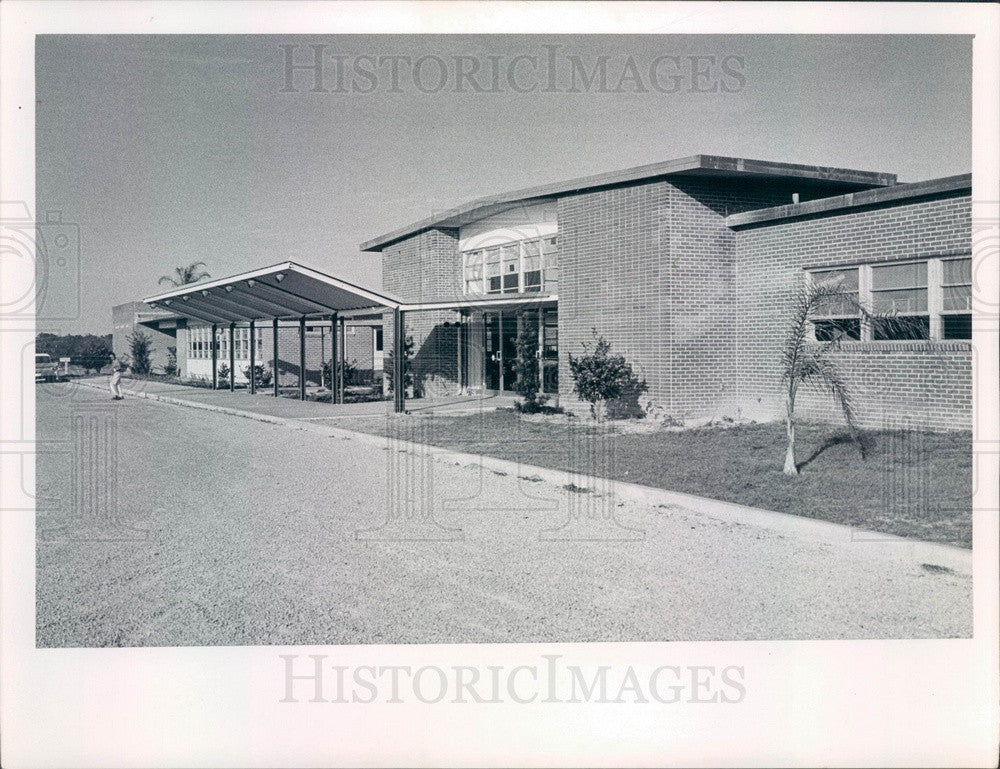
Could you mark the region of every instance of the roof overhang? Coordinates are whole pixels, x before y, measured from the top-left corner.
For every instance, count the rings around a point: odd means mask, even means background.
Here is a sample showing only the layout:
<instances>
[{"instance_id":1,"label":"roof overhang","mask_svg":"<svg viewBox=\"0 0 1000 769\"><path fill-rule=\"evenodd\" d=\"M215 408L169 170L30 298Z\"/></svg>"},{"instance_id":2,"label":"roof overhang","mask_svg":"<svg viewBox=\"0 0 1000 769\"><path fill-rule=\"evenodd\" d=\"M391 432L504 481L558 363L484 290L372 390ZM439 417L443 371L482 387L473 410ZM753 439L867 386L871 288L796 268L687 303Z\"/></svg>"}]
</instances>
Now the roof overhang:
<instances>
[{"instance_id":1,"label":"roof overhang","mask_svg":"<svg viewBox=\"0 0 1000 769\"><path fill-rule=\"evenodd\" d=\"M294 262L287 262L208 282L185 285L167 292L148 297L143 300L150 306L200 322L226 324L262 319L306 317L361 310L393 309L401 306L401 300L384 292L367 289Z\"/></svg>"},{"instance_id":2,"label":"roof overhang","mask_svg":"<svg viewBox=\"0 0 1000 769\"><path fill-rule=\"evenodd\" d=\"M154 308L148 311L141 310L136 312L135 317L135 323L154 329L172 329L177 328L179 322L184 317L174 313L160 312Z\"/></svg>"},{"instance_id":3,"label":"roof overhang","mask_svg":"<svg viewBox=\"0 0 1000 769\"><path fill-rule=\"evenodd\" d=\"M827 198L733 214L726 217L726 224L731 228L738 228L752 225L772 223L804 217L825 215L865 207L913 202L922 199L952 195L971 194L971 173L919 182L900 184L887 188L874 189Z\"/></svg>"},{"instance_id":4,"label":"roof overhang","mask_svg":"<svg viewBox=\"0 0 1000 769\"><path fill-rule=\"evenodd\" d=\"M762 180L796 182L805 190L820 187L831 195L878 187L890 186L896 184L896 175L887 173L706 155L696 155L684 158L519 190L479 199L424 219L360 244L361 251L380 251L398 241L433 228L456 228L491 215L513 209L526 202L534 202L593 189L610 187L670 176L743 180Z\"/></svg>"}]
</instances>

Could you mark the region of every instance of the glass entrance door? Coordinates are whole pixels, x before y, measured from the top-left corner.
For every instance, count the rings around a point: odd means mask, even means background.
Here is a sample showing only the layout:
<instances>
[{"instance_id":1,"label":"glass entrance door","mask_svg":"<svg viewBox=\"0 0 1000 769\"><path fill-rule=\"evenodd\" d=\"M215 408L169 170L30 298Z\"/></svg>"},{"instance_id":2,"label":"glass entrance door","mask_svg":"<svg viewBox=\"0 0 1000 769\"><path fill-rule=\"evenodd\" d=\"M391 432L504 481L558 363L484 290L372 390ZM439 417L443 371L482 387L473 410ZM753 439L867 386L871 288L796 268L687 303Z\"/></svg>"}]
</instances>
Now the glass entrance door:
<instances>
[{"instance_id":1,"label":"glass entrance door","mask_svg":"<svg viewBox=\"0 0 1000 769\"><path fill-rule=\"evenodd\" d=\"M541 355L540 353L541 379L543 392L547 394L558 394L558 321L556 309L544 309L542 315Z\"/></svg>"},{"instance_id":2,"label":"glass entrance door","mask_svg":"<svg viewBox=\"0 0 1000 769\"><path fill-rule=\"evenodd\" d=\"M501 313L501 353L502 383L501 390L506 391L513 391L516 380L517 344L518 318L515 313Z\"/></svg>"},{"instance_id":3,"label":"glass entrance door","mask_svg":"<svg viewBox=\"0 0 1000 769\"><path fill-rule=\"evenodd\" d=\"M484 389L500 392L512 392L516 379L515 367L517 354L516 344L518 324L517 314L512 312L485 312L484 317L485 342L484 347Z\"/></svg>"},{"instance_id":4,"label":"glass entrance door","mask_svg":"<svg viewBox=\"0 0 1000 769\"><path fill-rule=\"evenodd\" d=\"M485 334L484 353L484 387L488 390L500 391L502 383L502 373L501 356L502 352L501 335L501 318L499 313L492 313L486 312L484 316L484 330Z\"/></svg>"}]
</instances>

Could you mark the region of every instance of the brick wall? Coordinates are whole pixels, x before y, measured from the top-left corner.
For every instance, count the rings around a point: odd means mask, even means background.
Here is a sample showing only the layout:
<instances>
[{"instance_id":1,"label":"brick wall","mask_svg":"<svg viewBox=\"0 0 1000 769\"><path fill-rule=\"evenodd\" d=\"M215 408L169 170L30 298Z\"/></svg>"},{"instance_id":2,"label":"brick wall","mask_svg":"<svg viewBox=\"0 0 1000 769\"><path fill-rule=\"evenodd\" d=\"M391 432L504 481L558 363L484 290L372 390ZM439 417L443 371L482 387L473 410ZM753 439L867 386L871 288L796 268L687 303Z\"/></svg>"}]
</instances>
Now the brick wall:
<instances>
[{"instance_id":1,"label":"brick wall","mask_svg":"<svg viewBox=\"0 0 1000 769\"><path fill-rule=\"evenodd\" d=\"M559 337L560 402L574 408L568 353L580 354L593 328L611 342L613 350L624 355L649 385L648 399L681 419L727 415L771 419L782 415L779 362L785 326L803 269L966 253L970 250L969 196L949 193L930 199L897 201L864 208L730 229L724 221L729 214L789 203L793 192L800 192L803 201L823 196L821 189L803 190L791 182L745 182L726 178L674 178L567 194L557 201L560 250ZM907 418L912 424L938 428L968 425L971 413L971 350L968 342L847 344L837 358L859 396L859 416L864 424L894 423ZM435 229L416 235L384 249L383 288L408 301L447 301L461 296L461 266L456 229ZM418 388L431 395L454 392L458 377L456 312L409 313L406 330L415 339L413 369ZM803 391L800 403L803 416L836 420L839 416L827 399ZM392 350L391 321L387 318L384 349Z\"/></svg>"},{"instance_id":2,"label":"brick wall","mask_svg":"<svg viewBox=\"0 0 1000 769\"><path fill-rule=\"evenodd\" d=\"M782 414L778 361L795 290L803 278L803 268L833 266L970 253L971 243L970 202L968 195L950 194L931 199L919 200L747 227L736 230L738 309L737 345L739 404L746 414L761 418L773 418ZM971 344L967 342L927 343L846 343L834 358L857 393L862 423L873 426L909 420L912 425L934 428L968 428L971 423ZM802 403L803 415L831 419L840 418L827 398L804 392Z\"/></svg>"},{"instance_id":3,"label":"brick wall","mask_svg":"<svg viewBox=\"0 0 1000 769\"><path fill-rule=\"evenodd\" d=\"M832 354L835 364L853 390L859 423L867 426L891 428L904 426L946 430L971 428L972 391L971 384L971 343L966 341L949 341L929 344L920 342L894 342L860 343ZM802 417L837 422L843 419L829 397L807 390L797 398L797 413Z\"/></svg>"},{"instance_id":4,"label":"brick wall","mask_svg":"<svg viewBox=\"0 0 1000 769\"><path fill-rule=\"evenodd\" d=\"M382 253L383 289L409 302L449 301L461 299L461 262L458 246L458 229L433 229L408 238L386 248ZM413 337L414 344L411 368L416 388L428 396L455 394L458 386L458 313L451 311L409 312L405 318L407 333ZM384 349L388 355L393 345L391 314L387 314L384 326Z\"/></svg>"},{"instance_id":5,"label":"brick wall","mask_svg":"<svg viewBox=\"0 0 1000 769\"><path fill-rule=\"evenodd\" d=\"M728 214L790 202L792 189L784 184L753 184L722 180L675 179L586 192L561 198L558 205L560 256L559 326L560 351L559 372L561 402L574 406L567 353L580 354L594 327L611 342L613 351L623 354L649 385L648 398L677 416L695 417L730 409L735 402L735 236L724 222Z\"/></svg>"}]
</instances>

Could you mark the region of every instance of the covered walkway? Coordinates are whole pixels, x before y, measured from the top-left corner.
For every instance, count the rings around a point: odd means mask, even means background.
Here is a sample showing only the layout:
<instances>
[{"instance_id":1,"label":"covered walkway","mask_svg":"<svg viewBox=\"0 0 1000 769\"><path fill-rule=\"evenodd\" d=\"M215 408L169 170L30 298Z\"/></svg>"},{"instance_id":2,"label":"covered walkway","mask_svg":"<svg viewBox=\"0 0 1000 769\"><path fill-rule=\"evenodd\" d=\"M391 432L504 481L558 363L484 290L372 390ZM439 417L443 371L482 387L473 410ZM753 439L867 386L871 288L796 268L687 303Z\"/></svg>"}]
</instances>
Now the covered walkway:
<instances>
[{"instance_id":1,"label":"covered walkway","mask_svg":"<svg viewBox=\"0 0 1000 769\"><path fill-rule=\"evenodd\" d=\"M185 285L142 300L157 312L155 324L166 317L182 318L211 326L211 392L217 392L222 384L231 394L236 392L235 332L237 328L247 328L252 341L259 323L269 323L272 329L273 361L279 361L278 337L279 327L286 328L290 319L298 326L299 401L307 402L306 365L306 327L309 322L329 322L331 329L331 402L341 406L366 404L345 404L345 323L350 320L383 323L388 315L392 315L392 373L393 408L396 413L406 411L405 365L406 313L422 311L457 310L464 316L471 310L497 310L556 306L557 296L543 294L470 297L454 301L409 303L387 293L364 288L290 261L210 282ZM218 331L228 328L228 383L220 383ZM249 344L249 370L254 373L258 364L256 344ZM269 388L274 399L281 400L281 389L276 370ZM250 375L248 383L249 396L261 395L256 376ZM438 408L444 404L421 399L420 408ZM476 401L488 396L468 396L465 400ZM382 408L381 402L367 406ZM461 358L461 342L457 351Z\"/></svg>"},{"instance_id":2,"label":"covered walkway","mask_svg":"<svg viewBox=\"0 0 1000 769\"><path fill-rule=\"evenodd\" d=\"M344 405L345 323L348 319L366 318L381 321L387 311L394 315L394 328L402 328L401 300L388 294L364 288L288 260L276 265L209 282L187 285L143 299L151 307L211 326L212 387L215 392L220 387L217 335L220 328L229 328L228 390L232 393L236 390L235 330L239 327L249 328L250 339L254 339L257 324L269 321L272 328L273 361L279 361L278 338L280 322L292 319L298 323L299 359L299 400L305 402L307 397L306 370L306 327L308 321L329 321L331 328L331 403ZM401 341L397 335L394 339L394 359L393 386L395 411L404 411L404 402ZM256 372L256 344L249 344L250 372ZM270 388L275 399L281 398L279 379L276 371ZM258 396L257 376L250 375L248 383L249 395Z\"/></svg>"}]
</instances>

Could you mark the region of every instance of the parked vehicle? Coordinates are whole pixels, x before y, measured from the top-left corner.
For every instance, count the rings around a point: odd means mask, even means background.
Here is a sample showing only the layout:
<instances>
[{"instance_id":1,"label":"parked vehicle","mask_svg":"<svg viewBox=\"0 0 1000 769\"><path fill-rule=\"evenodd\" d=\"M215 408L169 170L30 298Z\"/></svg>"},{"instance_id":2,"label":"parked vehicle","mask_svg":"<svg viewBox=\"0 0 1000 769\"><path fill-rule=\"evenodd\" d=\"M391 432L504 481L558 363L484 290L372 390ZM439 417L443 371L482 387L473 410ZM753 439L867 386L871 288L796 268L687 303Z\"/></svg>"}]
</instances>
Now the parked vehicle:
<instances>
[{"instance_id":1,"label":"parked vehicle","mask_svg":"<svg viewBox=\"0 0 1000 769\"><path fill-rule=\"evenodd\" d=\"M52 361L51 356L44 353L36 353L35 358L35 368L36 382L42 381L49 382L57 381L59 377L59 363Z\"/></svg>"}]
</instances>

